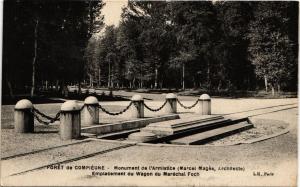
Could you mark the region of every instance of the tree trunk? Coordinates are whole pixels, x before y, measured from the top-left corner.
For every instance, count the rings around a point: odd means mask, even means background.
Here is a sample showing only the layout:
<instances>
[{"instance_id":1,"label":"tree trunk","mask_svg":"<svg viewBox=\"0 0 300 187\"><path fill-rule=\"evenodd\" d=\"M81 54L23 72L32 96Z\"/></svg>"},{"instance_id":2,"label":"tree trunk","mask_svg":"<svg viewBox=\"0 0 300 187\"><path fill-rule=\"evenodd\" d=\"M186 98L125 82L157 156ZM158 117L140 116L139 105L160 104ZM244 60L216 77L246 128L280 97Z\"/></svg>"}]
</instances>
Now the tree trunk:
<instances>
[{"instance_id":1,"label":"tree trunk","mask_svg":"<svg viewBox=\"0 0 300 187\"><path fill-rule=\"evenodd\" d=\"M48 80L46 80L45 83L45 89L48 90Z\"/></svg>"},{"instance_id":2,"label":"tree trunk","mask_svg":"<svg viewBox=\"0 0 300 187\"><path fill-rule=\"evenodd\" d=\"M162 89L163 83L164 82L160 81L159 86L160 89Z\"/></svg>"},{"instance_id":3,"label":"tree trunk","mask_svg":"<svg viewBox=\"0 0 300 187\"><path fill-rule=\"evenodd\" d=\"M108 71L109 69L108 74L108 87L110 87L111 79L111 73L110 60L109 62L109 67Z\"/></svg>"},{"instance_id":4,"label":"tree trunk","mask_svg":"<svg viewBox=\"0 0 300 187\"><path fill-rule=\"evenodd\" d=\"M69 93L68 88L66 84L65 80L63 80L62 83L61 87L61 91L62 95L66 98L68 98L68 93L69 95L68 91Z\"/></svg>"},{"instance_id":5,"label":"tree trunk","mask_svg":"<svg viewBox=\"0 0 300 187\"><path fill-rule=\"evenodd\" d=\"M182 89L185 90L185 63L183 63L182 66Z\"/></svg>"},{"instance_id":6,"label":"tree trunk","mask_svg":"<svg viewBox=\"0 0 300 187\"><path fill-rule=\"evenodd\" d=\"M56 80L56 84L55 87L57 93L59 90L59 80Z\"/></svg>"},{"instance_id":7,"label":"tree trunk","mask_svg":"<svg viewBox=\"0 0 300 187\"><path fill-rule=\"evenodd\" d=\"M280 94L281 88L280 89L280 85L281 84L277 83L277 90L278 94Z\"/></svg>"},{"instance_id":8,"label":"tree trunk","mask_svg":"<svg viewBox=\"0 0 300 187\"><path fill-rule=\"evenodd\" d=\"M31 94L30 92L31 97L33 97L35 92L35 82L36 66L37 51L37 47L38 31L38 27L39 21L37 18L36 21L34 33L34 55L32 63L32 81Z\"/></svg>"},{"instance_id":9,"label":"tree trunk","mask_svg":"<svg viewBox=\"0 0 300 187\"><path fill-rule=\"evenodd\" d=\"M222 86L222 80L220 78L217 89L219 92Z\"/></svg>"},{"instance_id":10,"label":"tree trunk","mask_svg":"<svg viewBox=\"0 0 300 187\"><path fill-rule=\"evenodd\" d=\"M91 88L93 88L93 76L92 75L88 76L90 77L90 83L89 83Z\"/></svg>"},{"instance_id":11,"label":"tree trunk","mask_svg":"<svg viewBox=\"0 0 300 187\"><path fill-rule=\"evenodd\" d=\"M209 91L211 86L210 83L211 83L210 78L210 63L208 59L207 61L207 86L209 89Z\"/></svg>"},{"instance_id":12,"label":"tree trunk","mask_svg":"<svg viewBox=\"0 0 300 187\"><path fill-rule=\"evenodd\" d=\"M101 85L101 70L99 66L98 75L98 87L102 86Z\"/></svg>"},{"instance_id":13,"label":"tree trunk","mask_svg":"<svg viewBox=\"0 0 300 187\"><path fill-rule=\"evenodd\" d=\"M267 76L264 76L264 81L265 87L265 91L268 92L268 83Z\"/></svg>"},{"instance_id":14,"label":"tree trunk","mask_svg":"<svg viewBox=\"0 0 300 187\"><path fill-rule=\"evenodd\" d=\"M7 78L7 84L9 91L10 98L14 99L12 98L14 98L13 90L11 84L11 83Z\"/></svg>"},{"instance_id":15,"label":"tree trunk","mask_svg":"<svg viewBox=\"0 0 300 187\"><path fill-rule=\"evenodd\" d=\"M60 83L60 89L59 90L61 95L64 96L65 92L65 80L62 80Z\"/></svg>"},{"instance_id":16,"label":"tree trunk","mask_svg":"<svg viewBox=\"0 0 300 187\"><path fill-rule=\"evenodd\" d=\"M81 83L82 82L78 81L78 94L80 95L82 92L81 87Z\"/></svg>"},{"instance_id":17,"label":"tree trunk","mask_svg":"<svg viewBox=\"0 0 300 187\"><path fill-rule=\"evenodd\" d=\"M275 90L273 85L271 86L272 92L272 96L275 96Z\"/></svg>"},{"instance_id":18,"label":"tree trunk","mask_svg":"<svg viewBox=\"0 0 300 187\"><path fill-rule=\"evenodd\" d=\"M158 83L158 70L159 69L155 68L155 81L154 88L157 89Z\"/></svg>"}]
</instances>

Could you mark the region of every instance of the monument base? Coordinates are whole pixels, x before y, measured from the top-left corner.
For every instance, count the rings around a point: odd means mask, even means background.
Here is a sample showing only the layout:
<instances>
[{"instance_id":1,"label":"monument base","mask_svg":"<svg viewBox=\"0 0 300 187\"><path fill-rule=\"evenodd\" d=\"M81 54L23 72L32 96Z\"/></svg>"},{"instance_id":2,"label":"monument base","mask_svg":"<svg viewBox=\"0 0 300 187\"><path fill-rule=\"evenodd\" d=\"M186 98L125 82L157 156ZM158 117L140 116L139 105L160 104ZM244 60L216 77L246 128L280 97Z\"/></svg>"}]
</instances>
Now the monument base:
<instances>
[{"instance_id":1,"label":"monument base","mask_svg":"<svg viewBox=\"0 0 300 187\"><path fill-rule=\"evenodd\" d=\"M141 132L148 132L153 133L159 136L159 137L171 135L184 131L192 129L204 128L214 124L225 122L229 122L231 120L218 115L205 115L201 116L197 115L191 115L191 116L181 119L179 119L168 121L153 123L150 124L144 128L141 129Z\"/></svg>"}]
</instances>

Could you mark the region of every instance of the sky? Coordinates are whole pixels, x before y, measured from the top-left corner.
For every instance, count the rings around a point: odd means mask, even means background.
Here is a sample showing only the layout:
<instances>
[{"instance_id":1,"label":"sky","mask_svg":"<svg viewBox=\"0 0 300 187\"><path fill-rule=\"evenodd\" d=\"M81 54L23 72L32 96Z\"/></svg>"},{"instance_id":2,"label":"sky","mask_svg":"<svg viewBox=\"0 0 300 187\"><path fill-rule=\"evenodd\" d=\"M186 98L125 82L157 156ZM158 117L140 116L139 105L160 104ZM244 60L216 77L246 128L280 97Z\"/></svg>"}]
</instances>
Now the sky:
<instances>
[{"instance_id":1,"label":"sky","mask_svg":"<svg viewBox=\"0 0 300 187\"><path fill-rule=\"evenodd\" d=\"M104 21L106 25L110 25L115 24L113 25L118 25L120 18L121 13L122 11L122 7L127 5L127 0L105 0L103 1L107 4L103 7L102 12L102 13L105 17L104 16Z\"/></svg>"}]
</instances>

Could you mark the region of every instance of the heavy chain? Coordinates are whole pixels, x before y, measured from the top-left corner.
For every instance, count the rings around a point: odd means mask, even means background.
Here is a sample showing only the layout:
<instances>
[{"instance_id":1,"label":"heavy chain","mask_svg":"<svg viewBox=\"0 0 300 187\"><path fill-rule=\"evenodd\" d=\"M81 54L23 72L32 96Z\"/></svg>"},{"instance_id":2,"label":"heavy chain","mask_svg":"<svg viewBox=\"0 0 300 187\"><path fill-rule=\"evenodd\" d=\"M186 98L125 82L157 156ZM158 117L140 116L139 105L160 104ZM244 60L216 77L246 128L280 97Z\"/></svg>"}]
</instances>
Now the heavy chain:
<instances>
[{"instance_id":1,"label":"heavy chain","mask_svg":"<svg viewBox=\"0 0 300 187\"><path fill-rule=\"evenodd\" d=\"M84 108L85 106L85 103L80 109L81 112Z\"/></svg>"},{"instance_id":2,"label":"heavy chain","mask_svg":"<svg viewBox=\"0 0 300 187\"><path fill-rule=\"evenodd\" d=\"M146 108L151 111L153 112L157 112L161 110L167 103L167 100L162 104L163 105L156 109L151 108L147 105L146 104L145 102L144 104L145 108Z\"/></svg>"},{"instance_id":3,"label":"heavy chain","mask_svg":"<svg viewBox=\"0 0 300 187\"><path fill-rule=\"evenodd\" d=\"M34 112L41 116L42 117L43 117L49 120L52 120L53 118L43 113L37 109L33 107L33 112Z\"/></svg>"},{"instance_id":4,"label":"heavy chain","mask_svg":"<svg viewBox=\"0 0 300 187\"><path fill-rule=\"evenodd\" d=\"M91 107L92 106L86 105L88 111L92 117L94 117L94 113Z\"/></svg>"},{"instance_id":5,"label":"heavy chain","mask_svg":"<svg viewBox=\"0 0 300 187\"><path fill-rule=\"evenodd\" d=\"M182 104L178 98L177 101L179 104L179 105L185 109L190 109L196 106L199 101L198 99L193 105L189 106L187 106L183 105L183 102Z\"/></svg>"},{"instance_id":6,"label":"heavy chain","mask_svg":"<svg viewBox=\"0 0 300 187\"><path fill-rule=\"evenodd\" d=\"M118 115L122 114L128 110L132 104L132 102L130 102L128 106L121 111L116 113L109 112L109 111L104 108L99 104L99 106L98 106L101 110L107 114L115 116Z\"/></svg>"},{"instance_id":7,"label":"heavy chain","mask_svg":"<svg viewBox=\"0 0 300 187\"><path fill-rule=\"evenodd\" d=\"M60 113L61 115L60 111L56 114L54 118L51 117L41 112L35 108L33 108L32 111L31 111L35 119L39 122L45 125L49 125L50 123L54 123L55 121L59 121L60 119ZM47 121L43 120L42 118L45 118L50 121Z\"/></svg>"}]
</instances>

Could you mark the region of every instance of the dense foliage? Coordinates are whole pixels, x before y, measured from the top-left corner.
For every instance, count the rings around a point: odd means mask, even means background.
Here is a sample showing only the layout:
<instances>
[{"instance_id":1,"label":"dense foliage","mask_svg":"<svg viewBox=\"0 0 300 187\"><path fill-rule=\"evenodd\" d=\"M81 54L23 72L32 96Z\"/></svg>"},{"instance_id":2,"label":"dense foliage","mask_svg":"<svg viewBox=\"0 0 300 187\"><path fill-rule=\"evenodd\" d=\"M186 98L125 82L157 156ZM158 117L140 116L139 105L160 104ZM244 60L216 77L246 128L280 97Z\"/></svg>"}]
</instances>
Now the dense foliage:
<instances>
[{"instance_id":1,"label":"dense foliage","mask_svg":"<svg viewBox=\"0 0 300 187\"><path fill-rule=\"evenodd\" d=\"M4 92L14 92L19 88L24 89L24 85L31 88L57 84L62 88L67 84L84 82L90 86L112 87L119 88L176 88L180 89L191 88L200 88L210 90L251 90L264 89L293 91L297 89L298 37L298 2L287 1L283 2L228 2L218 1L214 3L209 1L129 1L128 6L123 8L120 22L118 26L106 26L101 33L91 37L93 33L99 32L103 25L103 18L101 14L102 2L94 1L24 1L10 0L4 2L4 21L3 84ZM33 76L34 66L37 74ZM38 80L34 85L32 80Z\"/></svg>"},{"instance_id":2,"label":"dense foliage","mask_svg":"<svg viewBox=\"0 0 300 187\"><path fill-rule=\"evenodd\" d=\"M119 27L107 27L102 37L97 40L95 47L101 50L112 48L109 53L99 53L94 62L103 65L99 67L104 74L100 78L104 85L115 87L148 88L198 88L220 90L252 90L264 88L278 89L293 90L297 88L297 49L298 2L219 2L213 3L209 1L192 2L168 1L153 2L129 1L128 7L124 8L121 21ZM105 65L111 57L114 57L109 66Z\"/></svg>"},{"instance_id":3,"label":"dense foliage","mask_svg":"<svg viewBox=\"0 0 300 187\"><path fill-rule=\"evenodd\" d=\"M42 86L53 87L63 89L65 85L74 82L78 82L82 80L84 74L83 69L85 63L84 58L84 49L86 48L89 38L103 26L103 16L100 16L100 11L104 4L101 2L92 1L36 0L32 1L22 0L9 0L4 2L3 45L3 91L12 95L19 92L25 92L27 88L31 89L31 95L34 95L35 89Z\"/></svg>"}]
</instances>

